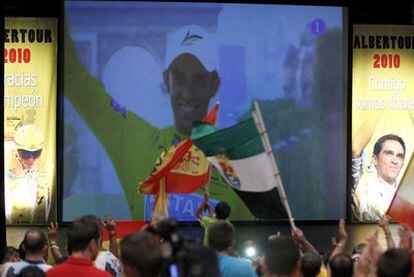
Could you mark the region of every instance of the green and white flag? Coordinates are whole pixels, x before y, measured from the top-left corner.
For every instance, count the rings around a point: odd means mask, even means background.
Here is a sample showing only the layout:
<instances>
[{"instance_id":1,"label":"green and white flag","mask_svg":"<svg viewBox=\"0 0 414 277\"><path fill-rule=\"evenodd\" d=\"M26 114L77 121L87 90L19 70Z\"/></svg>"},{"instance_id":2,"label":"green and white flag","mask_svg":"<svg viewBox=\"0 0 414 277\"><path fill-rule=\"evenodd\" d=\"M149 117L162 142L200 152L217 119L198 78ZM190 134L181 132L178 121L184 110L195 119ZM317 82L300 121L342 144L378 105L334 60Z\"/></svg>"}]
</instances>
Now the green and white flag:
<instances>
[{"instance_id":1,"label":"green and white flag","mask_svg":"<svg viewBox=\"0 0 414 277\"><path fill-rule=\"evenodd\" d=\"M286 212L281 202L277 188L280 184L280 178L275 178L277 173L272 160L272 156L266 153L261 136L252 116L246 120L226 129L218 130L212 125L203 123L196 123L193 128L192 133L192 140L197 147L203 151L210 161L220 172L223 178L237 193L257 218L266 219L276 219L287 218Z\"/></svg>"}]
</instances>

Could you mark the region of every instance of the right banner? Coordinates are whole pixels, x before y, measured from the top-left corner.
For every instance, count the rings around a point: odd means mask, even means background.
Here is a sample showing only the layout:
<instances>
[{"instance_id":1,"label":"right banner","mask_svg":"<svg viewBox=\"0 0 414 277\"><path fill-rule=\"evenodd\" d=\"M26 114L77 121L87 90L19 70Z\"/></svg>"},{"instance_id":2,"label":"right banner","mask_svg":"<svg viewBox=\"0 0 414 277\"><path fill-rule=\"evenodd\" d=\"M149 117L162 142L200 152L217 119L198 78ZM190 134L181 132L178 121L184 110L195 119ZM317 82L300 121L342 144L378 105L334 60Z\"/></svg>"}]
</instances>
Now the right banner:
<instances>
[{"instance_id":1,"label":"right banner","mask_svg":"<svg viewBox=\"0 0 414 277\"><path fill-rule=\"evenodd\" d=\"M404 173L408 167L413 166L409 163L414 145L414 26L376 25L354 25L353 33L352 120L352 173L351 196L352 220L364 222L376 222L386 214L390 207L402 179L410 178ZM414 190L414 183L406 185L409 191Z\"/></svg>"}]
</instances>

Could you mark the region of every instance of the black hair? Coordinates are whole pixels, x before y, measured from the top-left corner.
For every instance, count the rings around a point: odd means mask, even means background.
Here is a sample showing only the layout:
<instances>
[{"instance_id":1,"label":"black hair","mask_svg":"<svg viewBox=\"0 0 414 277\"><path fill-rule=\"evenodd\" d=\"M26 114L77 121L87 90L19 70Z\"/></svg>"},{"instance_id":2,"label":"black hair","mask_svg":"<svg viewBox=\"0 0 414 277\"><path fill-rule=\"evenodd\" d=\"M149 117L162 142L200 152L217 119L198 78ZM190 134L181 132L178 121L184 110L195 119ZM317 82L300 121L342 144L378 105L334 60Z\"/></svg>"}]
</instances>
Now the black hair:
<instances>
[{"instance_id":1,"label":"black hair","mask_svg":"<svg viewBox=\"0 0 414 277\"><path fill-rule=\"evenodd\" d=\"M185 255L185 259L183 262L184 266L183 267L183 272L182 276L195 277L195 276L200 277L221 276L218 258L216 252L211 248L206 247L199 245L194 247Z\"/></svg>"},{"instance_id":2,"label":"black hair","mask_svg":"<svg viewBox=\"0 0 414 277\"><path fill-rule=\"evenodd\" d=\"M229 218L231 212L231 208L229 204L228 203L224 201L220 201L215 207L214 209L216 216L217 220L218 219L224 220Z\"/></svg>"},{"instance_id":3,"label":"black hair","mask_svg":"<svg viewBox=\"0 0 414 277\"><path fill-rule=\"evenodd\" d=\"M331 276L334 277L338 276L339 277L345 277L349 276L349 277L353 276L353 262L352 258L349 254L341 253L336 255L330 260L329 264L331 271Z\"/></svg>"},{"instance_id":4,"label":"black hair","mask_svg":"<svg viewBox=\"0 0 414 277\"><path fill-rule=\"evenodd\" d=\"M322 264L320 255L316 252L310 251L311 252L307 252L300 258L302 275L304 277L313 277L318 275L320 271L321 264Z\"/></svg>"},{"instance_id":5,"label":"black hair","mask_svg":"<svg viewBox=\"0 0 414 277\"><path fill-rule=\"evenodd\" d=\"M146 231L141 231L143 232L131 234L126 237L122 240L120 244L121 258L121 262L126 265L135 269L140 273L140 276L158 276L161 267L162 257L161 249L159 244L157 243L155 235L152 234Z\"/></svg>"},{"instance_id":6,"label":"black hair","mask_svg":"<svg viewBox=\"0 0 414 277\"><path fill-rule=\"evenodd\" d=\"M233 225L229 222L225 220L218 220L212 224L207 230L208 245L216 251L220 251L225 250L232 246L234 241L235 229Z\"/></svg>"},{"instance_id":7,"label":"black hair","mask_svg":"<svg viewBox=\"0 0 414 277\"><path fill-rule=\"evenodd\" d=\"M265 248L264 255L264 261L266 265L269 272L273 274L288 275L294 272L297 267L300 256L299 248L291 237L284 236L280 236L273 239L267 241Z\"/></svg>"},{"instance_id":8,"label":"black hair","mask_svg":"<svg viewBox=\"0 0 414 277\"><path fill-rule=\"evenodd\" d=\"M3 249L0 253L0 264L3 264L7 262L10 262L12 258L14 255L19 256L20 256L19 250L14 247L9 246L4 248Z\"/></svg>"},{"instance_id":9,"label":"black hair","mask_svg":"<svg viewBox=\"0 0 414 277\"><path fill-rule=\"evenodd\" d=\"M378 261L377 268L377 273L378 277L396 277L409 276L411 271L412 265L411 256L409 252L403 249L389 249L381 255Z\"/></svg>"},{"instance_id":10,"label":"black hair","mask_svg":"<svg viewBox=\"0 0 414 277\"><path fill-rule=\"evenodd\" d=\"M388 140L392 140L396 141L400 143L404 150L404 157L405 155L406 149L405 144L401 137L398 136L393 134L388 134L379 138L375 144L374 147L373 151L373 155L378 156L382 149L384 142Z\"/></svg>"},{"instance_id":11,"label":"black hair","mask_svg":"<svg viewBox=\"0 0 414 277\"><path fill-rule=\"evenodd\" d=\"M94 239L98 241L101 236L100 226L100 222L97 217L92 215L87 215L89 216L84 216L77 219L72 223L68 229L67 233L68 243L68 248L73 252L79 251L83 251L87 248L90 241Z\"/></svg>"}]
</instances>

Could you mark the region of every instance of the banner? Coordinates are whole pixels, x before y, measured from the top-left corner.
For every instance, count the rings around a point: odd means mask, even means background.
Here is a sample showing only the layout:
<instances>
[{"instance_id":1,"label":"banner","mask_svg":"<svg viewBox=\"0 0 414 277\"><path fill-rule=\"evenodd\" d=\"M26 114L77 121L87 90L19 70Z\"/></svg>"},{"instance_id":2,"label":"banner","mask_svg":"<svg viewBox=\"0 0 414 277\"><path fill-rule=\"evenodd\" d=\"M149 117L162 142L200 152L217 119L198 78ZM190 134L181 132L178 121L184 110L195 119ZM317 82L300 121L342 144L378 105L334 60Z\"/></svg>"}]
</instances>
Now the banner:
<instances>
[{"instance_id":1,"label":"banner","mask_svg":"<svg viewBox=\"0 0 414 277\"><path fill-rule=\"evenodd\" d=\"M4 137L5 179L5 200L6 220L8 224L40 224L55 220L56 216L56 109L57 87L57 18L5 18L4 43Z\"/></svg>"},{"instance_id":2,"label":"banner","mask_svg":"<svg viewBox=\"0 0 414 277\"><path fill-rule=\"evenodd\" d=\"M414 26L354 25L353 48L352 110L352 170L353 182L351 192L353 219L365 222L376 222L386 213L412 154L414 138L414 77Z\"/></svg>"}]
</instances>

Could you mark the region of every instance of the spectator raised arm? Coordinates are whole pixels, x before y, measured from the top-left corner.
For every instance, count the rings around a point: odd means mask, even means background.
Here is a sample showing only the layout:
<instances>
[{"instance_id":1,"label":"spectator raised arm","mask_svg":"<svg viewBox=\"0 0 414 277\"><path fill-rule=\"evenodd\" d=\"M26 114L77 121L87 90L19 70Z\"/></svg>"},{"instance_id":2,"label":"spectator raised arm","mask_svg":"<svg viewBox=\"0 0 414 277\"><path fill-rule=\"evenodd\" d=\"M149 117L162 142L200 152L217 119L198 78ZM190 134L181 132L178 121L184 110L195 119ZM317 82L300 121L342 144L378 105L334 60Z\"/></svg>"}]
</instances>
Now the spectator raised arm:
<instances>
[{"instance_id":1,"label":"spectator raised arm","mask_svg":"<svg viewBox=\"0 0 414 277\"><path fill-rule=\"evenodd\" d=\"M116 232L116 223L113 219L112 214L108 214L105 218L105 220L103 221L101 221L102 226L107 230L109 237L109 251L117 257L119 257L118 242L117 243Z\"/></svg>"},{"instance_id":2,"label":"spectator raised arm","mask_svg":"<svg viewBox=\"0 0 414 277\"><path fill-rule=\"evenodd\" d=\"M337 241L335 237L332 238L332 242L334 249L331 255L330 259L331 259L336 255L343 252L346 246L346 244L348 240L348 235L345 228L345 223L344 219L340 219L338 227L339 239L339 241Z\"/></svg>"},{"instance_id":3,"label":"spectator raised arm","mask_svg":"<svg viewBox=\"0 0 414 277\"><path fill-rule=\"evenodd\" d=\"M201 221L203 212L206 208L209 215L209 217L213 217L213 212L211 207L208 202L209 198L209 192L207 189L203 191L205 192L204 193L203 200L200 204L197 210L196 214L196 218Z\"/></svg>"},{"instance_id":4,"label":"spectator raised arm","mask_svg":"<svg viewBox=\"0 0 414 277\"><path fill-rule=\"evenodd\" d=\"M303 248L305 252L309 252L312 251L318 253L316 249L314 247L307 239L304 234L302 230L296 227L295 226L292 230L292 235L293 239L299 243L299 245Z\"/></svg>"},{"instance_id":5,"label":"spectator raised arm","mask_svg":"<svg viewBox=\"0 0 414 277\"><path fill-rule=\"evenodd\" d=\"M396 247L390 231L388 219L385 217L381 219L380 219L378 223L381 228L383 229L385 236L387 245L387 249L391 249Z\"/></svg>"},{"instance_id":6,"label":"spectator raised arm","mask_svg":"<svg viewBox=\"0 0 414 277\"><path fill-rule=\"evenodd\" d=\"M48 228L47 236L49 241L50 248L55 264L59 264L63 262L65 259L60 250L59 246L57 242L58 234L58 224L56 221L55 223L51 222Z\"/></svg>"}]
</instances>

